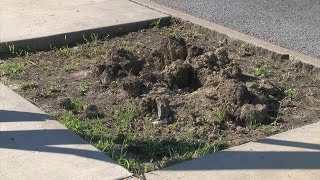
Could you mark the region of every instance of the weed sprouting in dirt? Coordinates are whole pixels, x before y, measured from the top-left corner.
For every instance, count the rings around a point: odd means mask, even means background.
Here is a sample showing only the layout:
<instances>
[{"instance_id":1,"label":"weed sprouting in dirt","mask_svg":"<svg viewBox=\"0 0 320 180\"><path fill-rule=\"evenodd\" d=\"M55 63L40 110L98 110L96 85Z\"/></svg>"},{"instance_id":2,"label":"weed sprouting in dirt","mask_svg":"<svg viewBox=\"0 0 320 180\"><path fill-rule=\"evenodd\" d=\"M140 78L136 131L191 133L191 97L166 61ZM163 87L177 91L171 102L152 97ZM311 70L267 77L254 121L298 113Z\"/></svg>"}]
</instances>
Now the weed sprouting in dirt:
<instances>
[{"instance_id":1,"label":"weed sprouting in dirt","mask_svg":"<svg viewBox=\"0 0 320 180\"><path fill-rule=\"evenodd\" d=\"M70 60L65 63L64 64L62 68L67 72L70 72L75 70L75 68L76 70L78 66L81 65L82 62L81 59L72 59Z\"/></svg>"},{"instance_id":2,"label":"weed sprouting in dirt","mask_svg":"<svg viewBox=\"0 0 320 180\"><path fill-rule=\"evenodd\" d=\"M216 117L216 121L220 124L223 124L226 120L227 116L226 118L226 112L220 108L219 108L215 111L214 116Z\"/></svg>"},{"instance_id":3,"label":"weed sprouting in dirt","mask_svg":"<svg viewBox=\"0 0 320 180\"><path fill-rule=\"evenodd\" d=\"M297 93L296 90L289 88L285 90L284 93L285 97L291 100L296 98L297 97Z\"/></svg>"},{"instance_id":4,"label":"weed sprouting in dirt","mask_svg":"<svg viewBox=\"0 0 320 180\"><path fill-rule=\"evenodd\" d=\"M161 18L158 19L154 20L153 20L151 24L152 27L159 28L161 27Z\"/></svg>"},{"instance_id":5,"label":"weed sprouting in dirt","mask_svg":"<svg viewBox=\"0 0 320 180\"><path fill-rule=\"evenodd\" d=\"M266 78L267 77L271 75L271 72L269 68L266 64L260 64L262 65L257 65L254 70L254 74L257 76Z\"/></svg>"},{"instance_id":6,"label":"weed sprouting in dirt","mask_svg":"<svg viewBox=\"0 0 320 180\"><path fill-rule=\"evenodd\" d=\"M245 121L246 128L247 127L251 129L254 128L258 125L257 122L257 120L253 117L255 116L250 115L246 116Z\"/></svg>"},{"instance_id":7,"label":"weed sprouting in dirt","mask_svg":"<svg viewBox=\"0 0 320 180\"><path fill-rule=\"evenodd\" d=\"M86 82L80 86L79 89L80 95L84 96L90 89L92 85L90 82Z\"/></svg>"}]
</instances>

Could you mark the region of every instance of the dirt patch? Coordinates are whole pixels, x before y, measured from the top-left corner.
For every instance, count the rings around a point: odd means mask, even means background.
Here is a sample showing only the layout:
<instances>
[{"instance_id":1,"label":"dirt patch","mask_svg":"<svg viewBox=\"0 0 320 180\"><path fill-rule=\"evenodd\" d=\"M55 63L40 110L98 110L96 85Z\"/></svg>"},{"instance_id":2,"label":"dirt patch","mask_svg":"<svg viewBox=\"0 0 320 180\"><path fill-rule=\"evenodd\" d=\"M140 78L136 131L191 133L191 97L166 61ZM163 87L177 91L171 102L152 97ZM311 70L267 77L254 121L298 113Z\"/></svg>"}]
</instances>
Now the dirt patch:
<instances>
[{"instance_id":1,"label":"dirt patch","mask_svg":"<svg viewBox=\"0 0 320 180\"><path fill-rule=\"evenodd\" d=\"M148 29L133 33L117 38L107 39L73 47L66 47L46 52L35 53L27 57L6 59L0 66L2 81L69 127L130 170L137 174L164 167L174 162L201 156L219 149L252 141L299 126L318 121L319 117L320 77L318 69L302 63L270 58L256 52L251 52L249 47L231 45L211 38L210 31L195 31L197 28L183 22L175 21L168 27Z\"/></svg>"}]
</instances>

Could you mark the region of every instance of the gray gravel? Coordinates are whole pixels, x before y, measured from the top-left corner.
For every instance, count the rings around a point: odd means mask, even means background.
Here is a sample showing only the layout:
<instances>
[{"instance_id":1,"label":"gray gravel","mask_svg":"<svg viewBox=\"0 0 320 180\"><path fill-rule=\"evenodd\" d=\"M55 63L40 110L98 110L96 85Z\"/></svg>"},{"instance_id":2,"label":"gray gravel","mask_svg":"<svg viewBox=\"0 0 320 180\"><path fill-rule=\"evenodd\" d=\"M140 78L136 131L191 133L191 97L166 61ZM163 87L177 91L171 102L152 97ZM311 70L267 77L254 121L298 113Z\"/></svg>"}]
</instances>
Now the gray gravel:
<instances>
[{"instance_id":1,"label":"gray gravel","mask_svg":"<svg viewBox=\"0 0 320 180\"><path fill-rule=\"evenodd\" d=\"M153 0L156 2L185 12L193 15L216 23L244 33L258 37L287 48L294 49L306 54L320 58L320 0Z\"/></svg>"}]
</instances>

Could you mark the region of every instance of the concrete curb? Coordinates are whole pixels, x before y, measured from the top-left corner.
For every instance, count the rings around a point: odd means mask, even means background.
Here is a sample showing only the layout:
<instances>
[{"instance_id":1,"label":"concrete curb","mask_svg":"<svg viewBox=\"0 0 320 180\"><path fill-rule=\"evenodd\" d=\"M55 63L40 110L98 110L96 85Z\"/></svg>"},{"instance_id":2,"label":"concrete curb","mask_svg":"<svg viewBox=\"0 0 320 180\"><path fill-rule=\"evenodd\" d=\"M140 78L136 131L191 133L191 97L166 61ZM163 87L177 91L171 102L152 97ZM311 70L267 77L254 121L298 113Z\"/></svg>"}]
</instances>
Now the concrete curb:
<instances>
[{"instance_id":1,"label":"concrete curb","mask_svg":"<svg viewBox=\"0 0 320 180\"><path fill-rule=\"evenodd\" d=\"M149 28L151 23L157 19L151 19L149 20L143 21L130 23L104 27L97 28L80 31L71 32L60 34L29 39L25 39L16 41L6 42L0 42L0 53L9 53L8 45L14 45L16 49L21 49L29 51L38 51L47 50L51 49L55 47L61 47L67 45L74 45L78 43L86 43L84 37L89 37L93 34L97 34L101 37L111 37L123 35L132 32L147 28ZM169 16L161 18L161 25L167 25L171 19Z\"/></svg>"},{"instance_id":2,"label":"concrete curb","mask_svg":"<svg viewBox=\"0 0 320 180\"><path fill-rule=\"evenodd\" d=\"M162 19L160 25L167 25L170 21L170 16L126 0L98 0L94 1L88 0L80 0L70 3L60 0L52 1L54 0L39 1L35 2L31 0L26 0L22 2L9 0L1 0L0 7L7 7L2 9L0 19L1 24L0 29L0 53L12 53L13 49L17 53L25 53L30 51L43 50L50 50L51 48L58 47L95 40L96 36L92 38L90 37L92 34L99 35L100 38L117 36L150 27L154 20Z\"/></svg>"},{"instance_id":3,"label":"concrete curb","mask_svg":"<svg viewBox=\"0 0 320 180\"><path fill-rule=\"evenodd\" d=\"M255 47L256 50L271 55L272 57L286 59L295 60L312 65L316 67L320 67L320 60L302 53L273 44L264 40L247 35L211 22L204 20L182 12L159 4L149 0L131 0L131 1L158 11L168 14L186 21L188 21L200 26L212 30L217 38L225 38L229 43L246 44Z\"/></svg>"}]
</instances>

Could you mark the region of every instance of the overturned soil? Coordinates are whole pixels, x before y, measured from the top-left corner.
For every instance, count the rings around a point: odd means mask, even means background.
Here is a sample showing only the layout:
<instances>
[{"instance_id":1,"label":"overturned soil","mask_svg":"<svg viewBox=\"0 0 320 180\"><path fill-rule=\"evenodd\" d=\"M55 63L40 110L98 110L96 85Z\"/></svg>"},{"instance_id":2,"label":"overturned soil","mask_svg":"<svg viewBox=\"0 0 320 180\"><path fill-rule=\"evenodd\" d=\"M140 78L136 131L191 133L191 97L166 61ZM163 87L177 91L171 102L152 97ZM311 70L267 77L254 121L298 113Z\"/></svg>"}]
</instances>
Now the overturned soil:
<instances>
[{"instance_id":1,"label":"overturned soil","mask_svg":"<svg viewBox=\"0 0 320 180\"><path fill-rule=\"evenodd\" d=\"M126 158L134 159L148 171L160 168L166 165L166 161L179 161L179 158L172 160L174 151L180 155L180 148L187 144L194 146L200 144L207 145L214 144L217 149L229 147L256 140L319 120L320 76L317 68L298 62L269 57L245 45L231 45L226 41L214 39L210 30L200 30L191 24L175 20L169 27L146 29L119 37L106 39L72 47L67 47L32 54L27 57L3 59L0 70L2 81L20 94L58 119L63 119L67 113L82 121L89 122L100 121L107 130L103 136L112 139L114 156L119 161L120 148ZM21 73L11 74L5 70L6 64L21 64L24 68ZM150 147L151 142L159 143L151 152L146 147ZM99 137L88 139L94 144L99 142ZM94 125L89 125L85 127L89 129ZM187 158L198 157L194 155Z\"/></svg>"}]
</instances>

